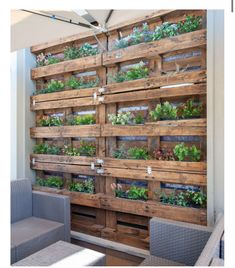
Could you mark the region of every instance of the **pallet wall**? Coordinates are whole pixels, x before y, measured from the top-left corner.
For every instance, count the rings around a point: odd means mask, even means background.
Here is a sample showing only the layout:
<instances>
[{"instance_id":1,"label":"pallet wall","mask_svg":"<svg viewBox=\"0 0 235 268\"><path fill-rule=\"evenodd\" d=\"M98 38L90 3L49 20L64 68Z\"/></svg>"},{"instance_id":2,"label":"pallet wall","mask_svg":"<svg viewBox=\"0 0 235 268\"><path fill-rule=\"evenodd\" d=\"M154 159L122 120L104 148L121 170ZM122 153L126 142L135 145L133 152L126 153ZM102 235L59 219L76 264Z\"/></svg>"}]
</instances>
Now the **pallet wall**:
<instances>
[{"instance_id":1,"label":"pallet wall","mask_svg":"<svg viewBox=\"0 0 235 268\"><path fill-rule=\"evenodd\" d=\"M187 186L197 187L201 191L206 193L207 178L206 153L206 12L202 10L167 10L159 16L159 12L148 17L126 23L119 27L113 28L105 34L98 34L99 44L93 36L78 37L32 47L31 51L36 55L40 53L50 53L57 56L62 54L66 46L78 46L88 42L100 48L100 54L32 69L32 78L36 83L36 90L43 89L49 80L56 79L67 81L71 75L82 77L88 81L99 77L99 83L98 87L75 90L67 88L60 92L35 95L31 97L31 110L35 112L35 126L30 129L31 136L38 143L46 142L61 147L65 145L72 145L77 148L82 140L88 141L96 145L96 153L93 157L75 156L31 154L31 168L35 170L38 177L45 178L49 175L56 175L62 177L64 181L64 187L60 189L34 186L37 190L69 195L71 199L72 229L78 231L109 239L142 248L149 248L149 219L153 216L206 225L206 209L168 205L161 203L154 193L157 189L170 193L175 186L183 188ZM196 31L156 41L135 45L122 49L114 50L115 40L127 35L136 27L142 26L142 23L147 22L151 30L165 22L177 22L185 19L187 15L197 15L202 16L202 27ZM157 148L172 148L180 142L190 145L196 145L202 152L202 158L200 162L184 162L174 161L113 159L113 152L122 146L126 148L137 146L147 148L151 155ZM155 108L156 104L168 101L176 105L185 101L192 97L203 104L204 112L200 118L193 119L151 122L149 118L149 111ZM96 123L92 125L74 126L40 127L38 123L39 119L46 115L56 115L62 118L68 118L73 114L95 114ZM109 78L118 72L127 70L141 60L151 72L148 78L114 84ZM113 182L121 184L127 189L134 183L148 189L148 201L130 200L116 197L110 186ZM132 111L140 113L144 116L146 122L142 125L110 125L107 114L116 113L121 111ZM79 181L85 178L92 178L95 182L95 194L72 192L68 190L69 183Z\"/></svg>"}]
</instances>

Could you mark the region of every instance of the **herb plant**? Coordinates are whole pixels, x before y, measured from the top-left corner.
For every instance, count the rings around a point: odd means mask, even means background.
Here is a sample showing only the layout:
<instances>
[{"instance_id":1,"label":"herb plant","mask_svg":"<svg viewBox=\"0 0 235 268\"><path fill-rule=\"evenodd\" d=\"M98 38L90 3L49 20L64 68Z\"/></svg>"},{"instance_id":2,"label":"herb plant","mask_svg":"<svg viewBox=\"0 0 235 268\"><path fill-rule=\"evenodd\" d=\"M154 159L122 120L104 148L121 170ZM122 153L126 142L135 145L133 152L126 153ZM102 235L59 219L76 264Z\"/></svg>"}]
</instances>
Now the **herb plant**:
<instances>
[{"instance_id":1,"label":"herb plant","mask_svg":"<svg viewBox=\"0 0 235 268\"><path fill-rule=\"evenodd\" d=\"M79 116L79 115L73 117L73 118L70 123L72 125L88 125L95 124L95 119L94 115L90 114L86 114L88 115Z\"/></svg>"},{"instance_id":2,"label":"herb plant","mask_svg":"<svg viewBox=\"0 0 235 268\"><path fill-rule=\"evenodd\" d=\"M148 154L148 151L144 148L132 147L128 149L128 157L131 159L141 159L148 160L150 158Z\"/></svg>"},{"instance_id":3,"label":"herb plant","mask_svg":"<svg viewBox=\"0 0 235 268\"><path fill-rule=\"evenodd\" d=\"M65 145L63 149L63 153L66 155L71 156L80 156L80 152L79 149L74 147Z\"/></svg>"},{"instance_id":4,"label":"herb plant","mask_svg":"<svg viewBox=\"0 0 235 268\"><path fill-rule=\"evenodd\" d=\"M76 47L66 47L64 51L64 60L72 60L80 57L79 54L79 49Z\"/></svg>"},{"instance_id":5,"label":"herb plant","mask_svg":"<svg viewBox=\"0 0 235 268\"><path fill-rule=\"evenodd\" d=\"M46 143L42 143L40 144L36 144L34 147L33 153L34 152L36 154L47 154L58 155L60 152L60 148L55 146L51 146Z\"/></svg>"},{"instance_id":6,"label":"herb plant","mask_svg":"<svg viewBox=\"0 0 235 268\"><path fill-rule=\"evenodd\" d=\"M127 157L127 152L124 146L122 145L120 148L116 149L113 153L113 157L119 159L126 159Z\"/></svg>"},{"instance_id":7,"label":"herb plant","mask_svg":"<svg viewBox=\"0 0 235 268\"><path fill-rule=\"evenodd\" d=\"M187 102L177 107L177 114L179 118L188 119L186 118L191 118L200 117L200 116L202 112L202 104L198 104L194 103L193 99L188 99Z\"/></svg>"},{"instance_id":8,"label":"herb plant","mask_svg":"<svg viewBox=\"0 0 235 268\"><path fill-rule=\"evenodd\" d=\"M196 16L192 15L194 16L187 16L185 20L183 21L178 22L177 26L178 28L178 32L181 33L186 33L194 31L198 29L201 23L202 17L200 16Z\"/></svg>"},{"instance_id":9,"label":"herb plant","mask_svg":"<svg viewBox=\"0 0 235 268\"><path fill-rule=\"evenodd\" d=\"M94 156L96 152L96 148L93 144L83 141L82 140L80 147L78 148L79 150L80 155L85 156Z\"/></svg>"},{"instance_id":10,"label":"herb plant","mask_svg":"<svg viewBox=\"0 0 235 268\"><path fill-rule=\"evenodd\" d=\"M195 145L194 145L190 147L185 146L184 143L180 143L175 146L174 150L173 150L175 155L179 161L184 161L188 159L191 161L200 161L201 157L201 150L197 149Z\"/></svg>"},{"instance_id":11,"label":"herb plant","mask_svg":"<svg viewBox=\"0 0 235 268\"><path fill-rule=\"evenodd\" d=\"M167 22L166 22L162 24L161 25L156 27L152 35L152 41L159 40L168 37L170 37L178 35L178 28L176 24L171 24Z\"/></svg>"},{"instance_id":12,"label":"herb plant","mask_svg":"<svg viewBox=\"0 0 235 268\"><path fill-rule=\"evenodd\" d=\"M137 114L133 119L133 123L136 124L143 124L144 122L144 118L141 114Z\"/></svg>"},{"instance_id":13,"label":"herb plant","mask_svg":"<svg viewBox=\"0 0 235 268\"><path fill-rule=\"evenodd\" d=\"M96 79L92 81L87 81L86 83L83 78L77 79L76 77L72 76L71 76L69 80L68 80L66 85L70 88L74 89L89 88L95 87L99 85L99 80L97 77Z\"/></svg>"},{"instance_id":14,"label":"herb plant","mask_svg":"<svg viewBox=\"0 0 235 268\"><path fill-rule=\"evenodd\" d=\"M63 122L60 118L61 117L53 116L47 116L43 117L41 120L40 118L39 125L44 127L47 126L60 126L64 123Z\"/></svg>"},{"instance_id":15,"label":"herb plant","mask_svg":"<svg viewBox=\"0 0 235 268\"><path fill-rule=\"evenodd\" d=\"M65 87L64 83L58 80L56 80L52 79L47 85L48 86L44 89L37 91L36 94L42 94L51 93L55 92L62 91Z\"/></svg>"},{"instance_id":16,"label":"herb plant","mask_svg":"<svg viewBox=\"0 0 235 268\"><path fill-rule=\"evenodd\" d=\"M83 44L80 48L74 47L67 47L64 51L64 59L67 60L77 59L78 58L85 57L98 54L99 53L98 49L93 47L93 46L88 43Z\"/></svg>"},{"instance_id":17,"label":"herb plant","mask_svg":"<svg viewBox=\"0 0 235 268\"><path fill-rule=\"evenodd\" d=\"M49 53L48 53L44 55L44 53L39 53L41 54L37 55L36 61L37 67L40 67L52 64L59 63L60 61L60 59L53 56Z\"/></svg>"},{"instance_id":18,"label":"herb plant","mask_svg":"<svg viewBox=\"0 0 235 268\"><path fill-rule=\"evenodd\" d=\"M148 77L149 73L149 69L146 67L143 61L141 61L135 66L131 68L126 72L118 72L115 76L111 77L111 81L114 82L119 83L121 82L135 80Z\"/></svg>"},{"instance_id":19,"label":"herb plant","mask_svg":"<svg viewBox=\"0 0 235 268\"><path fill-rule=\"evenodd\" d=\"M60 189L63 185L63 179L57 176L49 176L45 179L37 178L36 180L36 184L42 186L55 188L59 188Z\"/></svg>"},{"instance_id":20,"label":"herb plant","mask_svg":"<svg viewBox=\"0 0 235 268\"><path fill-rule=\"evenodd\" d=\"M69 185L69 190L72 191L88 193L93 194L95 193L95 188L93 179L89 178L91 179L84 180L83 182L74 182Z\"/></svg>"},{"instance_id":21,"label":"herb plant","mask_svg":"<svg viewBox=\"0 0 235 268\"><path fill-rule=\"evenodd\" d=\"M174 153L173 150L164 148L160 149L159 149L153 152L154 156L156 160L167 161L174 161L175 159Z\"/></svg>"},{"instance_id":22,"label":"herb plant","mask_svg":"<svg viewBox=\"0 0 235 268\"><path fill-rule=\"evenodd\" d=\"M150 111L150 116L154 121L170 119L176 119L177 117L177 108L176 108L168 102L167 101L162 104L157 104L157 105L155 109L156 110Z\"/></svg>"},{"instance_id":23,"label":"herb plant","mask_svg":"<svg viewBox=\"0 0 235 268\"><path fill-rule=\"evenodd\" d=\"M130 122L133 117L132 113L130 112L119 112L117 115L113 114L108 114L108 119L112 124L113 125L125 125L129 123L130 123Z\"/></svg>"}]
</instances>

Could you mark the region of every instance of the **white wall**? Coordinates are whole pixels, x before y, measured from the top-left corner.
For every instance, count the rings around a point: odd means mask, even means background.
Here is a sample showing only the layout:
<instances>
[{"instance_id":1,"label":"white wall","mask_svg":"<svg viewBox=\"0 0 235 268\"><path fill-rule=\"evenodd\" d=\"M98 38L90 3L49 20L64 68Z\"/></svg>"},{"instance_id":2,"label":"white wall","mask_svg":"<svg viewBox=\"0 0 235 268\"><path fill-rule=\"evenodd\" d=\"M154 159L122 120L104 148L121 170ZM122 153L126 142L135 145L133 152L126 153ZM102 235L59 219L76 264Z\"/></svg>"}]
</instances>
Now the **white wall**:
<instances>
[{"instance_id":1,"label":"white wall","mask_svg":"<svg viewBox=\"0 0 235 268\"><path fill-rule=\"evenodd\" d=\"M207 90L208 126L207 132L208 178L208 224L213 225L215 219L219 212L224 212L224 10L209 10L207 20L208 37L207 58L207 64L208 86Z\"/></svg>"},{"instance_id":2,"label":"white wall","mask_svg":"<svg viewBox=\"0 0 235 268\"><path fill-rule=\"evenodd\" d=\"M35 116L30 110L30 97L34 91L34 84L30 78L30 69L35 66L35 60L31 54L29 49L24 49L16 52L12 54L11 84L11 94L12 98L11 109L11 142L12 146L11 151L11 180L22 178L30 178L34 179L36 173L30 169L30 165L29 156L32 151L33 146L34 142L30 137L29 128L34 126Z\"/></svg>"}]
</instances>

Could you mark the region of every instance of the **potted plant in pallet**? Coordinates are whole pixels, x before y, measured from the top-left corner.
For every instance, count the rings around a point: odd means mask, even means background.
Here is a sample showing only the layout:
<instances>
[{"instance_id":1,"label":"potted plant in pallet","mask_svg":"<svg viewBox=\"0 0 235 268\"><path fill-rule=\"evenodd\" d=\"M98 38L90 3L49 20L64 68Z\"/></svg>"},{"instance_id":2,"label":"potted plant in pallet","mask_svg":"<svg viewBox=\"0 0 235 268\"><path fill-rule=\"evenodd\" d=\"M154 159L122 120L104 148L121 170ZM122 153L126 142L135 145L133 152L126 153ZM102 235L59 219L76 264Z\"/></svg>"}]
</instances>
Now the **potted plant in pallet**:
<instances>
[{"instance_id":1,"label":"potted plant in pallet","mask_svg":"<svg viewBox=\"0 0 235 268\"><path fill-rule=\"evenodd\" d=\"M36 180L34 187L35 190L40 190L48 192L57 193L61 193L62 189L64 185L64 182L62 178L58 176L46 176L48 177L44 178L37 177Z\"/></svg>"}]
</instances>

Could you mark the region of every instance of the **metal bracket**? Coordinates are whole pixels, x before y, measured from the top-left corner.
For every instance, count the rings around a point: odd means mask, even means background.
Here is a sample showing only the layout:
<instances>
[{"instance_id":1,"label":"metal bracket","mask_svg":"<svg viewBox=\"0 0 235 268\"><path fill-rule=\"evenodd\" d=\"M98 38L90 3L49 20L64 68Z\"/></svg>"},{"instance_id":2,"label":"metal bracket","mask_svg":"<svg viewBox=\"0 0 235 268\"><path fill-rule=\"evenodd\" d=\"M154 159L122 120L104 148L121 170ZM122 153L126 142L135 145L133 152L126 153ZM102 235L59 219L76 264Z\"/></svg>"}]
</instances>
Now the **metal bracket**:
<instances>
[{"instance_id":1,"label":"metal bracket","mask_svg":"<svg viewBox=\"0 0 235 268\"><path fill-rule=\"evenodd\" d=\"M36 101L34 99L32 104L33 104L34 107L36 105Z\"/></svg>"},{"instance_id":2,"label":"metal bracket","mask_svg":"<svg viewBox=\"0 0 235 268\"><path fill-rule=\"evenodd\" d=\"M105 162L101 159L98 159L96 160L97 164L101 164L101 165Z\"/></svg>"},{"instance_id":3,"label":"metal bracket","mask_svg":"<svg viewBox=\"0 0 235 268\"><path fill-rule=\"evenodd\" d=\"M116 60L117 59L122 58L122 54L119 52L118 51L115 55Z\"/></svg>"},{"instance_id":4,"label":"metal bracket","mask_svg":"<svg viewBox=\"0 0 235 268\"><path fill-rule=\"evenodd\" d=\"M147 166L147 174L150 175L152 174L152 170L151 166Z\"/></svg>"},{"instance_id":5,"label":"metal bracket","mask_svg":"<svg viewBox=\"0 0 235 268\"><path fill-rule=\"evenodd\" d=\"M95 91L93 94L93 99L96 100L97 98L97 93Z\"/></svg>"},{"instance_id":6,"label":"metal bracket","mask_svg":"<svg viewBox=\"0 0 235 268\"><path fill-rule=\"evenodd\" d=\"M35 158L32 158L32 165L35 165L36 161L35 162Z\"/></svg>"},{"instance_id":7,"label":"metal bracket","mask_svg":"<svg viewBox=\"0 0 235 268\"><path fill-rule=\"evenodd\" d=\"M98 97L98 101L101 102L103 102L104 101L104 97Z\"/></svg>"},{"instance_id":8,"label":"metal bracket","mask_svg":"<svg viewBox=\"0 0 235 268\"><path fill-rule=\"evenodd\" d=\"M103 174L104 173L104 169L97 169L96 172L98 174Z\"/></svg>"},{"instance_id":9,"label":"metal bracket","mask_svg":"<svg viewBox=\"0 0 235 268\"><path fill-rule=\"evenodd\" d=\"M95 168L95 163L93 162L91 162L91 170L94 170Z\"/></svg>"},{"instance_id":10,"label":"metal bracket","mask_svg":"<svg viewBox=\"0 0 235 268\"><path fill-rule=\"evenodd\" d=\"M98 91L100 93L104 93L105 92L105 88L103 87L101 88L99 88Z\"/></svg>"}]
</instances>

